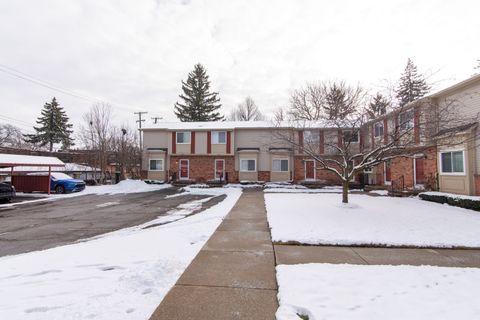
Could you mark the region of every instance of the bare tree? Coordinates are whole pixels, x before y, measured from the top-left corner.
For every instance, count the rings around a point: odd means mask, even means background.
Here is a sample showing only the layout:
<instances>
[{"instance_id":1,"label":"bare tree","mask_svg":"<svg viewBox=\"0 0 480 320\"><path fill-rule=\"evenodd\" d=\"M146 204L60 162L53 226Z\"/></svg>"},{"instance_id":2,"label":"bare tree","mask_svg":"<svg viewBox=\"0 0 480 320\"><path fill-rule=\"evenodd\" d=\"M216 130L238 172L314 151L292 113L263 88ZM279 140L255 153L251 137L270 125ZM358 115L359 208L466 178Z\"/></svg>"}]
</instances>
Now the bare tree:
<instances>
[{"instance_id":1,"label":"bare tree","mask_svg":"<svg viewBox=\"0 0 480 320\"><path fill-rule=\"evenodd\" d=\"M337 86L340 96L350 97L348 101L348 114L342 117L316 121L306 121L301 117L292 122L293 134L279 134L279 138L289 143L301 155L316 160L317 165L316 169L329 171L339 178L342 184L342 203L348 203L349 184L356 175L363 173L365 169L374 167L391 159L402 157L411 157L433 146L437 146L441 144L456 144L466 142L458 140L458 134L467 127L477 122L477 119L462 117L457 111L458 101L446 101L442 104L426 98L405 105L388 114L374 120L369 120L365 101L362 94L357 94L358 90L346 85ZM381 132L378 139L366 139L374 136L375 123L383 123L384 119L393 125ZM333 134L336 138L319 141L320 131Z\"/></svg>"},{"instance_id":2,"label":"bare tree","mask_svg":"<svg viewBox=\"0 0 480 320\"><path fill-rule=\"evenodd\" d=\"M284 121L286 121L288 117L287 112L285 109L286 108L279 107L274 110L273 115L272 121L277 125Z\"/></svg>"},{"instance_id":3,"label":"bare tree","mask_svg":"<svg viewBox=\"0 0 480 320\"><path fill-rule=\"evenodd\" d=\"M84 125L80 125L80 140L82 141L86 148L92 150L95 156L91 161L92 166L100 168L102 173L102 182L105 178L105 173L107 172L108 158L108 153L112 137L111 134L112 130L111 125L112 113L112 109L110 105L105 103L97 103L92 105L89 111L83 115Z\"/></svg>"},{"instance_id":4,"label":"bare tree","mask_svg":"<svg viewBox=\"0 0 480 320\"><path fill-rule=\"evenodd\" d=\"M138 167L140 151L138 145L136 131L130 128L127 123L119 127L112 127L111 130L110 150L116 155L121 180L125 179L127 174L131 177L138 178Z\"/></svg>"},{"instance_id":5,"label":"bare tree","mask_svg":"<svg viewBox=\"0 0 480 320\"><path fill-rule=\"evenodd\" d=\"M25 148L32 149L33 145L24 141L23 135L21 130L17 127L10 124L4 123L0 125L0 147L19 148Z\"/></svg>"},{"instance_id":6,"label":"bare tree","mask_svg":"<svg viewBox=\"0 0 480 320\"><path fill-rule=\"evenodd\" d=\"M294 91L291 95L290 100L290 106L288 112L288 114L291 118L301 120L318 120L324 118L325 94L325 86L322 84L307 84L305 87Z\"/></svg>"},{"instance_id":7,"label":"bare tree","mask_svg":"<svg viewBox=\"0 0 480 320\"><path fill-rule=\"evenodd\" d=\"M261 112L260 110L251 97L248 97L232 111L229 117L229 120L234 121L258 121L265 120L265 116Z\"/></svg>"}]
</instances>

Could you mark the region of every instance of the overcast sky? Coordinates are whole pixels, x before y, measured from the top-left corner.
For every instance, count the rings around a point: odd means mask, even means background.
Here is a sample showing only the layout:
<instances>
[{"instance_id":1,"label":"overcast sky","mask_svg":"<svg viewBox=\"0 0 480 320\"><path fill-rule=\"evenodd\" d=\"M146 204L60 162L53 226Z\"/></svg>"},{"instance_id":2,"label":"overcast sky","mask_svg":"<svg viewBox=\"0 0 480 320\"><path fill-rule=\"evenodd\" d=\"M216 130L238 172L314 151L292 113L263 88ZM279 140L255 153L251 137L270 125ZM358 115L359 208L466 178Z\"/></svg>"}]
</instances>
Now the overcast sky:
<instances>
[{"instance_id":1,"label":"overcast sky","mask_svg":"<svg viewBox=\"0 0 480 320\"><path fill-rule=\"evenodd\" d=\"M0 122L9 122L28 132L45 102L56 96L75 125L82 121L81 117L97 99L101 99L114 105L115 122L135 125L134 111L148 111L147 118L158 116L174 121L173 106L181 91L181 82L198 61L206 66L214 90L219 92L223 110L226 114L247 96L251 96L265 113L288 104L289 93L308 82L341 79L374 90L383 84L383 80L396 81L411 57L422 73L433 74L429 79L438 89L470 77L480 56L480 2L473 0L440 1L436 0L410 1L287 1L273 0L269 1L123 0L12 0L0 2ZM64 91L53 90L8 74L4 70L25 77L32 77Z\"/></svg>"}]
</instances>

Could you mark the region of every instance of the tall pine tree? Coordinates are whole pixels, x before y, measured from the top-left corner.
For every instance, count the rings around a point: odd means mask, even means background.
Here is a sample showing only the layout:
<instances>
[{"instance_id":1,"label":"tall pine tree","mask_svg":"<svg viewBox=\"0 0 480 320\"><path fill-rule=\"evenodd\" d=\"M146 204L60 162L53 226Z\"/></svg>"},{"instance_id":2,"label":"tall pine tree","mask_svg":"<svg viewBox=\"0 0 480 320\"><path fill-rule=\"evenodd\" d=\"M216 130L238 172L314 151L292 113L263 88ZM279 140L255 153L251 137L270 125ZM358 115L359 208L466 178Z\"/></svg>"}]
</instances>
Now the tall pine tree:
<instances>
[{"instance_id":1,"label":"tall pine tree","mask_svg":"<svg viewBox=\"0 0 480 320\"><path fill-rule=\"evenodd\" d=\"M390 106L390 102L380 93L378 93L374 96L370 102L367 107L367 114L370 119L374 119L378 117L379 116L386 114L387 110Z\"/></svg>"},{"instance_id":2,"label":"tall pine tree","mask_svg":"<svg viewBox=\"0 0 480 320\"><path fill-rule=\"evenodd\" d=\"M223 120L223 116L217 111L221 106L219 97L217 97L218 93L214 92L210 92L210 81L205 69L201 64L196 64L193 71L188 74L188 78L186 82L182 81L182 87L183 93L179 96L183 101L183 103L175 102L174 114L183 122L202 121L216 121Z\"/></svg>"},{"instance_id":3,"label":"tall pine tree","mask_svg":"<svg viewBox=\"0 0 480 320\"><path fill-rule=\"evenodd\" d=\"M430 88L425 79L424 76L418 73L417 68L414 64L411 59L408 59L406 67L400 79L400 83L396 91L396 96L399 101L399 106L402 107L409 103L414 101L424 96L429 92Z\"/></svg>"},{"instance_id":4,"label":"tall pine tree","mask_svg":"<svg viewBox=\"0 0 480 320\"><path fill-rule=\"evenodd\" d=\"M39 126L34 126L36 133L25 135L25 142L37 144L42 147L48 145L50 153L53 149L54 144L61 143L63 149L66 149L73 145L73 138L71 138L73 131L71 129L73 125L68 123L69 119L61 106L57 102L55 96L50 103L45 103L40 116L36 122Z\"/></svg>"}]
</instances>

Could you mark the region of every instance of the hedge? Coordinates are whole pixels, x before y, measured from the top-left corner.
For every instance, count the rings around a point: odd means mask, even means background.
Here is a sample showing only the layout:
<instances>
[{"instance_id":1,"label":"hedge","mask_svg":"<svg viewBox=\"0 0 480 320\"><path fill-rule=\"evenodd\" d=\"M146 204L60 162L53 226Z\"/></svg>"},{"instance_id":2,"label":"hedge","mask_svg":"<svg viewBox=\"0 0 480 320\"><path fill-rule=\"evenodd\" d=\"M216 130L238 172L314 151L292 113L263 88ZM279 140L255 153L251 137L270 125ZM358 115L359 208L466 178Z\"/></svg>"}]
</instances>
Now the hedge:
<instances>
[{"instance_id":1,"label":"hedge","mask_svg":"<svg viewBox=\"0 0 480 320\"><path fill-rule=\"evenodd\" d=\"M439 195L425 194L422 193L418 196L423 200L430 201L439 203L444 204L446 203L450 205L473 210L480 211L480 200L476 200L468 199L452 196L443 195Z\"/></svg>"}]
</instances>

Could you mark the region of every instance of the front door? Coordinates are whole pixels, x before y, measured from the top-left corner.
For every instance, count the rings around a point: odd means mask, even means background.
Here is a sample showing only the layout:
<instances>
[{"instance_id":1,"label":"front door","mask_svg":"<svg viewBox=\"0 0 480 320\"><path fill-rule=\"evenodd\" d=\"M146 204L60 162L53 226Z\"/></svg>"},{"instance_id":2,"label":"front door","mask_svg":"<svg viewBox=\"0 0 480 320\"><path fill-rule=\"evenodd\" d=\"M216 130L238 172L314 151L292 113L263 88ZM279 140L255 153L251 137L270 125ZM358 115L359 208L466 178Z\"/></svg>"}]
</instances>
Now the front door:
<instances>
[{"instance_id":1,"label":"front door","mask_svg":"<svg viewBox=\"0 0 480 320\"><path fill-rule=\"evenodd\" d=\"M390 185L391 183L391 162L392 161L388 160L384 162L384 177L385 185Z\"/></svg>"},{"instance_id":2,"label":"front door","mask_svg":"<svg viewBox=\"0 0 480 320\"><path fill-rule=\"evenodd\" d=\"M313 160L306 160L305 163L305 180L315 180L315 161Z\"/></svg>"},{"instance_id":3,"label":"front door","mask_svg":"<svg viewBox=\"0 0 480 320\"><path fill-rule=\"evenodd\" d=\"M424 185L425 181L424 170L424 159L422 158L415 158L414 161L414 169L415 181L415 185Z\"/></svg>"},{"instance_id":4,"label":"front door","mask_svg":"<svg viewBox=\"0 0 480 320\"><path fill-rule=\"evenodd\" d=\"M182 180L188 180L189 178L189 160L187 159L181 159L179 162L179 178Z\"/></svg>"},{"instance_id":5,"label":"front door","mask_svg":"<svg viewBox=\"0 0 480 320\"><path fill-rule=\"evenodd\" d=\"M215 180L224 180L225 162L223 159L215 159Z\"/></svg>"}]
</instances>

